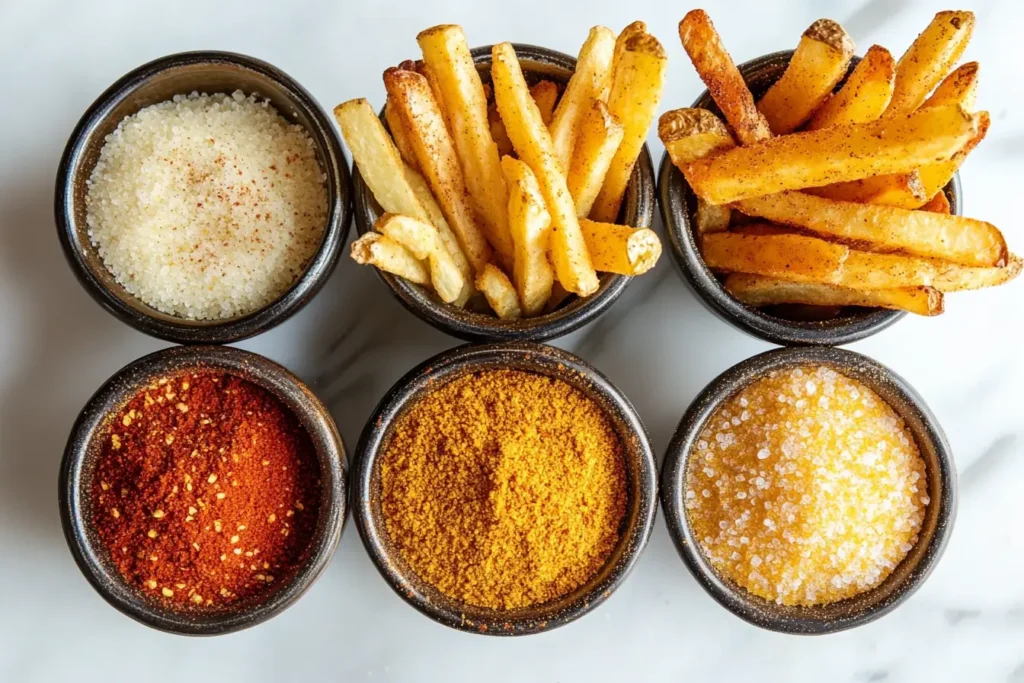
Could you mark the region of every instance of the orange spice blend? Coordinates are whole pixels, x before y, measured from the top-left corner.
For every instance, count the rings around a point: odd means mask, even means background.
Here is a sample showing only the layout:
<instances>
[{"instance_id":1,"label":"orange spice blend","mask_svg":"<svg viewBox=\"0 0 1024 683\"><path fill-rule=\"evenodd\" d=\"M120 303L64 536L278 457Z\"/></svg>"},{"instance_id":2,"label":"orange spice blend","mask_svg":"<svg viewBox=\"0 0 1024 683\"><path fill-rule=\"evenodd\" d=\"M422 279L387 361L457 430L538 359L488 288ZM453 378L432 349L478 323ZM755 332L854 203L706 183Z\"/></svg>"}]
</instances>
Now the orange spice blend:
<instances>
[{"instance_id":1,"label":"orange spice blend","mask_svg":"<svg viewBox=\"0 0 1024 683\"><path fill-rule=\"evenodd\" d=\"M123 579L154 597L179 607L214 608L266 593L306 560L320 507L319 466L311 440L294 415L267 391L237 376L207 372L160 379L133 397L110 421L97 464L91 492L93 523Z\"/></svg>"}]
</instances>

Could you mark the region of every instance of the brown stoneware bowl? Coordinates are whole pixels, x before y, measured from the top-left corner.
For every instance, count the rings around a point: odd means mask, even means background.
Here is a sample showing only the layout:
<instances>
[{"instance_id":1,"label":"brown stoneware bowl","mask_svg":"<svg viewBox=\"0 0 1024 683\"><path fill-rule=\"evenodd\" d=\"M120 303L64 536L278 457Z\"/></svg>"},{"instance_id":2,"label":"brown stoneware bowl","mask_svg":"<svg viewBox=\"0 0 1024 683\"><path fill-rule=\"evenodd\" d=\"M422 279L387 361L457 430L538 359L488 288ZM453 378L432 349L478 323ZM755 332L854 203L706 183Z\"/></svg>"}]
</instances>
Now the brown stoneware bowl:
<instances>
[{"instance_id":1,"label":"brown stoneware bowl","mask_svg":"<svg viewBox=\"0 0 1024 683\"><path fill-rule=\"evenodd\" d=\"M85 112L70 137L58 168L55 191L55 220L66 259L83 287L99 304L122 321L147 334L178 343L226 343L252 336L276 326L301 309L324 285L336 264L348 232L351 216L351 192L349 171L334 124L313 97L291 77L265 62L246 56L227 52L204 51L173 54L142 65L117 80ZM317 159L326 178L328 213L321 244L298 279L279 299L254 312L223 320L190 320L160 312L126 291L108 271L89 236L85 202L88 182L106 138L124 118L143 108L187 92L230 93L237 89L266 98L285 119L303 126L313 140Z\"/></svg>"},{"instance_id":2,"label":"brown stoneware bowl","mask_svg":"<svg viewBox=\"0 0 1024 683\"><path fill-rule=\"evenodd\" d=\"M872 622L897 608L923 584L938 562L951 535L957 506L957 486L955 465L947 438L923 400L906 381L885 366L862 355L842 349L830 347L796 347L769 351L737 364L716 378L698 395L682 419L670 443L661 472L661 498L668 529L682 559L697 581L718 603L742 619L761 628L786 633L812 635L837 632ZM822 606L782 606L754 595L715 571L703 554L690 526L684 504L686 468L689 456L707 420L725 400L769 372L801 365L824 365L861 382L877 393L904 421L914 438L926 467L929 502L917 543L891 574L878 586L858 596Z\"/></svg>"},{"instance_id":3,"label":"brown stoneware bowl","mask_svg":"<svg viewBox=\"0 0 1024 683\"><path fill-rule=\"evenodd\" d=\"M304 383L286 369L264 357L231 347L209 346L176 346L145 356L122 368L95 393L81 412L71 432L60 469L59 504L62 525L66 541L83 575L107 602L126 615L153 628L182 635L219 635L251 627L279 614L301 597L313 584L326 567L339 542L346 517L346 457L343 443L329 411ZM279 588L222 609L196 610L172 610L123 580L94 529L90 495L97 459L100 453L99 444L111 415L115 415L131 397L160 377L200 370L212 370L237 375L269 391L288 409L293 412L313 442L319 463L322 496L319 516L306 562L283 576Z\"/></svg>"},{"instance_id":4,"label":"brown stoneware bowl","mask_svg":"<svg viewBox=\"0 0 1024 683\"><path fill-rule=\"evenodd\" d=\"M364 428L357 450L352 495L356 525L370 557L391 588L416 609L441 624L467 632L494 635L523 635L550 630L575 620L599 606L626 579L649 538L656 514L657 478L654 456L643 424L628 399L597 370L570 353L549 346L526 342L510 342L494 344L461 346L431 358L400 379L379 404ZM620 541L603 567L590 581L571 593L547 603L517 610L499 610L468 605L446 596L416 576L389 538L381 507L381 477L379 464L396 420L427 393L469 373L493 369L516 369L551 376L565 381L595 401L607 412L625 448L628 500Z\"/></svg>"},{"instance_id":5,"label":"brown stoneware bowl","mask_svg":"<svg viewBox=\"0 0 1024 683\"><path fill-rule=\"evenodd\" d=\"M414 314L433 326L453 336L469 341L501 341L524 340L543 341L570 333L595 319L610 307L625 289L631 278L613 274L601 274L599 291L586 298L571 296L554 311L538 316L516 320L501 320L489 311L474 311L445 304L423 288L385 272L377 272L403 305ZM655 176L650 154L645 144L635 165L624 199L618 223L637 227L649 227L653 219L655 200ZM544 79L567 84L577 61L569 55L533 45L515 44L514 47L528 82ZM355 168L353 178L357 232L361 235L372 229L383 211ZM473 48L472 54L484 83L490 83L491 45Z\"/></svg>"},{"instance_id":6,"label":"brown stoneware bowl","mask_svg":"<svg viewBox=\"0 0 1024 683\"><path fill-rule=\"evenodd\" d=\"M870 336L885 329L907 314L900 311L851 307L844 308L836 315L822 319L807 315L803 307L760 309L750 307L733 298L724 288L721 282L705 264L698 249L699 235L696 229L696 196L682 174L672 163L666 151L663 157L659 174L659 201L673 257L685 281L705 306L717 316L747 333L769 342L782 345L844 345ZM738 68L756 99L760 98L784 72L793 54L792 50L772 53L741 64ZM952 214L962 214L962 195L958 173L944 190L950 202ZM723 117L706 89L691 106L707 109ZM854 56L849 67L851 72L860 59Z\"/></svg>"}]
</instances>

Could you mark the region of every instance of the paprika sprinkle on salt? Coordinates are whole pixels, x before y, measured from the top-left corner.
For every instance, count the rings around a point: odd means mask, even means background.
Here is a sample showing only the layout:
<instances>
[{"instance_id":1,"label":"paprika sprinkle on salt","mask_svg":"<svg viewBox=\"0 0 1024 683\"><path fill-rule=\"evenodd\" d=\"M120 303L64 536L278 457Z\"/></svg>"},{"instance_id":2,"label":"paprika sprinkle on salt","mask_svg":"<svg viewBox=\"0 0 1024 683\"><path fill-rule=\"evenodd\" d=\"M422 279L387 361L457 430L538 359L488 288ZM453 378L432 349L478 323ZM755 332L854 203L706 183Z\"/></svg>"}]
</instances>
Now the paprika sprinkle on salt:
<instances>
[{"instance_id":1,"label":"paprika sprinkle on salt","mask_svg":"<svg viewBox=\"0 0 1024 683\"><path fill-rule=\"evenodd\" d=\"M320 498L319 467L312 442L294 415L267 391L240 377L208 371L163 378L138 393L117 413L112 415L96 468L91 494L94 525L123 579L149 595L182 608L215 608L269 592L307 559L319 512Z\"/></svg>"}]
</instances>

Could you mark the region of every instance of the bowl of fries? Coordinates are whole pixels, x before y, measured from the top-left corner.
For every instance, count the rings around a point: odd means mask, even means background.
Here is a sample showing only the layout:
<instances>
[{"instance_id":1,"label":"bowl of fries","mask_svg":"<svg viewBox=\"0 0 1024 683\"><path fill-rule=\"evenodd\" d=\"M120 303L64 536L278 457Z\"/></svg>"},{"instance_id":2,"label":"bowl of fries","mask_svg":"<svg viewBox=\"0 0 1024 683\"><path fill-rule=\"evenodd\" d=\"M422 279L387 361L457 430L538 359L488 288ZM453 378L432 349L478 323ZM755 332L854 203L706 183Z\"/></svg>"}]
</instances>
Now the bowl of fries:
<instances>
[{"instance_id":1,"label":"bowl of fries","mask_svg":"<svg viewBox=\"0 0 1024 683\"><path fill-rule=\"evenodd\" d=\"M649 228L654 212L654 169L645 139L659 102L668 59L660 45L639 21L617 36L605 27L592 28L578 59L540 47L507 43L470 49L460 26L444 25L425 30L417 38L425 59L386 70L384 77L389 99L380 117L364 99L340 104L334 112L353 157L357 238L350 251L355 262L371 265L405 307L430 324L465 341L545 340L567 334L599 316L620 296L632 277L651 269L661 255L661 241Z\"/></svg>"},{"instance_id":2,"label":"bowl of fries","mask_svg":"<svg viewBox=\"0 0 1024 683\"><path fill-rule=\"evenodd\" d=\"M943 313L945 293L1002 284L1019 274L1022 260L1009 252L1002 233L990 223L961 216L962 194L957 169L988 131L989 113L974 110L978 65L972 61L954 68L970 37L975 17L969 12L940 12L897 62L885 48L873 45L862 58L855 57L853 41L837 23L819 19L806 30L795 50L773 53L735 66L705 12L694 9L680 23L680 37L701 78L709 87L691 107L664 113L658 131L667 149L661 168L659 198L674 257L686 281L710 310L748 333L776 344L844 345L882 331L910 312L927 316Z\"/></svg>"}]
</instances>

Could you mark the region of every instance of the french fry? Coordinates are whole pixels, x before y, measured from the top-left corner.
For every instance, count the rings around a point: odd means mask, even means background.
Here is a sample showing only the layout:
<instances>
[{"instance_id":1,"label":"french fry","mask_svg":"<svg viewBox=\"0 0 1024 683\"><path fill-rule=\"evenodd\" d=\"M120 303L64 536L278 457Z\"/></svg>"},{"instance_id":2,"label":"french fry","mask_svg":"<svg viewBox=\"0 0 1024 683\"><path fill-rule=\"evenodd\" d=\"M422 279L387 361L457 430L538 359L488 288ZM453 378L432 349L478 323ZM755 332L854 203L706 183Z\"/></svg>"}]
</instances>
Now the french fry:
<instances>
[{"instance_id":1,"label":"french fry","mask_svg":"<svg viewBox=\"0 0 1024 683\"><path fill-rule=\"evenodd\" d=\"M919 210L949 215L951 214L951 205L944 191L938 191L935 195L929 202L922 206Z\"/></svg>"},{"instance_id":2,"label":"french fry","mask_svg":"<svg viewBox=\"0 0 1024 683\"><path fill-rule=\"evenodd\" d=\"M919 170L914 170L907 173L881 175L812 188L806 188L806 192L822 197L838 200L881 205L910 209L920 206L928 198Z\"/></svg>"},{"instance_id":3,"label":"french fry","mask_svg":"<svg viewBox=\"0 0 1024 683\"><path fill-rule=\"evenodd\" d=\"M674 165L680 168L684 165L719 152L733 148L736 144L730 132L723 122L710 111L698 108L683 108L666 112L659 118L658 135L669 153Z\"/></svg>"},{"instance_id":4,"label":"french fry","mask_svg":"<svg viewBox=\"0 0 1024 683\"><path fill-rule=\"evenodd\" d=\"M621 60L622 54L625 50L626 43L632 36L645 34L648 33L646 23L642 21L634 21L625 27L616 38L615 42L613 58L610 71L608 75L607 86L603 94L603 98L607 98L616 66Z\"/></svg>"},{"instance_id":5,"label":"french fry","mask_svg":"<svg viewBox=\"0 0 1024 683\"><path fill-rule=\"evenodd\" d=\"M462 296L453 303L462 306L474 292L472 283L474 272L471 265L460 247L457 237L446 221L440 208L433 196L427 183L422 176L406 165L405 172L406 181L412 189L420 203L423 214L412 213L404 214L428 222L436 228L439 238L451 257L462 276L464 281L464 291Z\"/></svg>"},{"instance_id":6,"label":"french fry","mask_svg":"<svg viewBox=\"0 0 1024 683\"><path fill-rule=\"evenodd\" d=\"M476 282L477 289L483 293L489 304L500 319L516 319L522 316L515 288L501 269L492 264L487 264L477 277Z\"/></svg>"},{"instance_id":7,"label":"french fry","mask_svg":"<svg viewBox=\"0 0 1024 683\"><path fill-rule=\"evenodd\" d=\"M394 106L390 106L387 102L385 105L385 117L393 140L395 145L398 149L403 161L418 172L418 165L412 148L408 138L408 132L400 118L396 112Z\"/></svg>"},{"instance_id":8,"label":"french fry","mask_svg":"<svg viewBox=\"0 0 1024 683\"><path fill-rule=\"evenodd\" d=\"M510 43L499 43L492 48L492 76L496 103L509 136L520 159L524 161L535 174L552 221L550 250L556 275L565 288L585 297L598 289L599 281L590 260L568 188L551 137L541 119L539 111L529 92L514 50Z\"/></svg>"},{"instance_id":9,"label":"french fry","mask_svg":"<svg viewBox=\"0 0 1024 683\"><path fill-rule=\"evenodd\" d=\"M450 115L447 105L442 92L437 73L431 65L422 60L417 61L415 70L426 78L438 107L447 126L450 134L452 134Z\"/></svg>"},{"instance_id":10,"label":"french fry","mask_svg":"<svg viewBox=\"0 0 1024 683\"><path fill-rule=\"evenodd\" d=\"M667 69L667 57L660 43L650 34L638 34L626 39L621 57L616 65L608 100L608 109L611 115L623 125L624 133L609 167L603 183L589 215L598 221L613 222L618 217L622 201L635 163L642 149L661 98Z\"/></svg>"},{"instance_id":11,"label":"french fry","mask_svg":"<svg viewBox=\"0 0 1024 683\"><path fill-rule=\"evenodd\" d=\"M462 275L451 256L441 241L437 230L430 224L410 217L393 214L384 214L375 222L374 229L389 238L402 245L420 261L425 261L429 264L430 280L439 298L446 303L451 303L459 299L465 289Z\"/></svg>"},{"instance_id":12,"label":"french fry","mask_svg":"<svg viewBox=\"0 0 1024 683\"><path fill-rule=\"evenodd\" d=\"M682 44L707 88L741 143L745 145L771 138L771 131L764 117L755 105L753 98L744 80L724 46L705 10L696 9L689 12L680 23L679 32Z\"/></svg>"},{"instance_id":13,"label":"french fry","mask_svg":"<svg viewBox=\"0 0 1024 683\"><path fill-rule=\"evenodd\" d=\"M743 303L755 307L784 304L800 304L820 306L848 306L875 307L906 311L925 316L933 316L943 313L943 294L932 287L912 287L877 290L859 290L825 284L796 282L770 277L740 273L733 273L725 278L724 287L731 295Z\"/></svg>"},{"instance_id":14,"label":"french fry","mask_svg":"<svg viewBox=\"0 0 1024 683\"><path fill-rule=\"evenodd\" d=\"M611 30L602 26L595 26L591 30L579 53L576 68L558 103L549 126L550 134L559 166L567 174L571 161L573 149L579 128L593 100L598 99L609 83L616 38Z\"/></svg>"},{"instance_id":15,"label":"french fry","mask_svg":"<svg viewBox=\"0 0 1024 683\"><path fill-rule=\"evenodd\" d=\"M801 235L759 235L730 232L720 232L703 236L701 252L705 263L712 270L730 272L742 272L788 279L793 281L831 283L837 276L850 252L848 247Z\"/></svg>"},{"instance_id":16,"label":"french fry","mask_svg":"<svg viewBox=\"0 0 1024 683\"><path fill-rule=\"evenodd\" d=\"M874 44L857 65L839 92L828 98L813 116L806 129L813 130L835 125L870 122L879 118L885 111L891 99L895 81L895 61L889 50Z\"/></svg>"},{"instance_id":17,"label":"french fry","mask_svg":"<svg viewBox=\"0 0 1024 683\"><path fill-rule=\"evenodd\" d=\"M662 246L657 234L647 228L637 228L593 221L584 219L579 222L595 268L601 272L609 272L628 276L639 275L653 268L661 254Z\"/></svg>"},{"instance_id":18,"label":"french fry","mask_svg":"<svg viewBox=\"0 0 1024 683\"><path fill-rule=\"evenodd\" d=\"M577 216L582 219L588 216L602 186L608 170L623 138L624 128L615 117L611 115L606 104L600 100L595 100L590 112L584 120L574 147L572 160L567 178L568 187L575 204Z\"/></svg>"},{"instance_id":19,"label":"french fry","mask_svg":"<svg viewBox=\"0 0 1024 683\"><path fill-rule=\"evenodd\" d=\"M535 176L528 166L521 161L507 156L502 158L502 168L509 191L509 225L515 247L513 278L524 316L531 316L541 312L550 297L554 280L554 271L547 257L550 236L551 218L546 208Z\"/></svg>"},{"instance_id":20,"label":"french fry","mask_svg":"<svg viewBox=\"0 0 1024 683\"><path fill-rule=\"evenodd\" d=\"M787 134L795 130L810 119L845 75L851 58L854 53L854 43L841 25L829 19L820 19L812 24L804 33L784 73L768 90L757 105L775 135Z\"/></svg>"},{"instance_id":21,"label":"french fry","mask_svg":"<svg viewBox=\"0 0 1024 683\"><path fill-rule=\"evenodd\" d=\"M966 290L1000 285L1016 277L1021 271L1022 261L1019 257L1011 255L1005 265L994 267L970 267L941 260L888 254L879 254L852 250L835 284L861 289L880 289L913 286L930 286L943 292Z\"/></svg>"},{"instance_id":22,"label":"french fry","mask_svg":"<svg viewBox=\"0 0 1024 683\"><path fill-rule=\"evenodd\" d=\"M941 106L951 104L959 104L969 111L974 111L976 102L978 79L979 65L976 61L963 64L948 75L939 85L928 99L921 105L922 107Z\"/></svg>"},{"instance_id":23,"label":"french fry","mask_svg":"<svg viewBox=\"0 0 1024 683\"><path fill-rule=\"evenodd\" d=\"M939 258L970 266L994 266L1004 264L1008 254L1005 240L999 230L989 223L960 216L943 216L935 213L831 200L800 192L786 192L737 202L732 206L745 214L760 217L773 222L803 228L818 234L854 243L862 242L891 251L900 251L919 256Z\"/></svg>"},{"instance_id":24,"label":"french fry","mask_svg":"<svg viewBox=\"0 0 1024 683\"><path fill-rule=\"evenodd\" d=\"M925 196L933 196L949 183L969 154L985 137L990 125L990 118L988 112L980 112L976 115L979 121L977 132L967 144L952 157L948 160L924 165L919 170L920 175L924 189Z\"/></svg>"},{"instance_id":25,"label":"french fry","mask_svg":"<svg viewBox=\"0 0 1024 683\"><path fill-rule=\"evenodd\" d=\"M463 252L477 273L490 259L491 251L469 199L459 161L452 141L426 79L418 73L389 68L384 75L385 86L410 132L410 140L420 166L450 226L457 236Z\"/></svg>"},{"instance_id":26,"label":"french fry","mask_svg":"<svg viewBox=\"0 0 1024 683\"><path fill-rule=\"evenodd\" d=\"M977 134L980 118L971 115L957 105L925 109L903 117L866 123L835 126L773 138L750 146L740 147L684 165L683 172L694 191L712 204L728 203L751 197L892 173L907 173L926 163L950 158Z\"/></svg>"},{"instance_id":27,"label":"french fry","mask_svg":"<svg viewBox=\"0 0 1024 683\"><path fill-rule=\"evenodd\" d=\"M937 13L925 30L918 36L896 65L896 78L893 96L885 114L890 117L912 112L922 104L929 93L942 81L965 50L973 32L975 17L971 11L942 11Z\"/></svg>"},{"instance_id":28,"label":"french fry","mask_svg":"<svg viewBox=\"0 0 1024 683\"><path fill-rule=\"evenodd\" d=\"M541 114L542 119L545 125L550 125L558 98L559 92L558 85L552 81L546 80L541 80L529 88L530 93L536 103Z\"/></svg>"},{"instance_id":29,"label":"french fry","mask_svg":"<svg viewBox=\"0 0 1024 683\"><path fill-rule=\"evenodd\" d=\"M728 205L710 205L698 196L696 210L696 225L699 233L710 233L728 230L731 222L732 210Z\"/></svg>"},{"instance_id":30,"label":"french fry","mask_svg":"<svg viewBox=\"0 0 1024 683\"><path fill-rule=\"evenodd\" d=\"M412 255L403 245L376 232L368 232L351 243L350 254L352 259L361 265L372 265L384 271L401 277L415 284L430 287L431 283L430 276L426 266Z\"/></svg>"},{"instance_id":31,"label":"french fry","mask_svg":"<svg viewBox=\"0 0 1024 683\"><path fill-rule=\"evenodd\" d=\"M501 171L497 147L492 137L487 114L487 102L480 77L474 63L462 28L457 25L441 25L423 31L417 37L427 67L433 72L447 115L448 125L469 194L485 227L485 234L505 266L511 267L513 248L507 225L507 191Z\"/></svg>"}]
</instances>

